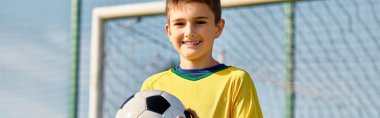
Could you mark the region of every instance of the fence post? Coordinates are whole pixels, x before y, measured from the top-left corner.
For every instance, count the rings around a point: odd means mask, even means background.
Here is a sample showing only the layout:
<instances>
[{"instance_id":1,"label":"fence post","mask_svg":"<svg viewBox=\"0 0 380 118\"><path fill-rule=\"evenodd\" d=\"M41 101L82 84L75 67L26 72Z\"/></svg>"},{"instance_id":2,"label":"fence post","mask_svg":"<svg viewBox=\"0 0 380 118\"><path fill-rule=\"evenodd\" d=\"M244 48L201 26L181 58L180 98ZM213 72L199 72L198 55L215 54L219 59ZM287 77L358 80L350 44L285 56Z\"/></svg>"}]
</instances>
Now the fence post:
<instances>
[{"instance_id":1,"label":"fence post","mask_svg":"<svg viewBox=\"0 0 380 118\"><path fill-rule=\"evenodd\" d=\"M70 55L71 53L70 60L71 61L70 70L71 70L70 75L71 81L70 86L70 95L71 93L69 100L70 104L69 109L69 113L68 117L71 118L77 118L78 116L78 102L79 74L79 67L80 39L80 0L72 0L71 15L71 26L70 33L71 37L70 42Z\"/></svg>"},{"instance_id":2,"label":"fence post","mask_svg":"<svg viewBox=\"0 0 380 118\"><path fill-rule=\"evenodd\" d=\"M285 10L286 20L285 28L286 26L286 61L286 85L285 83L286 89L286 99L285 118L294 118L295 99L294 82L294 68L295 70L294 63L294 51L295 47L294 43L295 37L295 27L294 23L295 19L295 13L294 15L295 9L295 3L294 1L286 3L286 4Z\"/></svg>"}]
</instances>

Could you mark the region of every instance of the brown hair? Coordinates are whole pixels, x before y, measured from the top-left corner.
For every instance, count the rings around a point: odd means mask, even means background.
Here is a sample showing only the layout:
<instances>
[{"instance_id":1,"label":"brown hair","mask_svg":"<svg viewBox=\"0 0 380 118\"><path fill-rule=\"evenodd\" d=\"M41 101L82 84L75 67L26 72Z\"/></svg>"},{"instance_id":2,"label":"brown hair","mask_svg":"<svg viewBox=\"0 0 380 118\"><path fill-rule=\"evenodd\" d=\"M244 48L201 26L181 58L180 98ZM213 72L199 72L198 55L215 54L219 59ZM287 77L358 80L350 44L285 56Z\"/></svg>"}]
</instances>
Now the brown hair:
<instances>
[{"instance_id":1,"label":"brown hair","mask_svg":"<svg viewBox=\"0 0 380 118\"><path fill-rule=\"evenodd\" d=\"M221 17L221 5L220 0L166 0L166 7L165 11L167 19L169 19L169 11L174 8L174 9L179 7L180 5L184 3L195 2L206 4L214 14L215 18L215 25L220 21Z\"/></svg>"}]
</instances>

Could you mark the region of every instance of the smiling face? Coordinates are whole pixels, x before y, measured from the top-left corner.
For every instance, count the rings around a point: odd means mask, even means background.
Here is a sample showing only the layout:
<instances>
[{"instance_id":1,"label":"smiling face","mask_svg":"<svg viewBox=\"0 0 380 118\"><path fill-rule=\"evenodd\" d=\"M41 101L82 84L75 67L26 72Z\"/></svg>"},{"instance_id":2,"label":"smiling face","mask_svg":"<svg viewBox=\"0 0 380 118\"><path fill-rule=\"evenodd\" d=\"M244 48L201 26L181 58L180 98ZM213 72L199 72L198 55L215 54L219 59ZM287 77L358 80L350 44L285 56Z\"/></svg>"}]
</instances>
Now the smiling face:
<instances>
[{"instance_id":1,"label":"smiling face","mask_svg":"<svg viewBox=\"0 0 380 118\"><path fill-rule=\"evenodd\" d=\"M212 59L212 51L214 40L219 37L223 29L224 25L224 20L220 20L220 22L215 25L215 17L213 13L207 5L202 3L194 2L189 2L182 5L175 9L170 10L169 22L166 24L165 28L171 42L178 53L180 54L181 60L196 61L208 60Z\"/></svg>"}]
</instances>

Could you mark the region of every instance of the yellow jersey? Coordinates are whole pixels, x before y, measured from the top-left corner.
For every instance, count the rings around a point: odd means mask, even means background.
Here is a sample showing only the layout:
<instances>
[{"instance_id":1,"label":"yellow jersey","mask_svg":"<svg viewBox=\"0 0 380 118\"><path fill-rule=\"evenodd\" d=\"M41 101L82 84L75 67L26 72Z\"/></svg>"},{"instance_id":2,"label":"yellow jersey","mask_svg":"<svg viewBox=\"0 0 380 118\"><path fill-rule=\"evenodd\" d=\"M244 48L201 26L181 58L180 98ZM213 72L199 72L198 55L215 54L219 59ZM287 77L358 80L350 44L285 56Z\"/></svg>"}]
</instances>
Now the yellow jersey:
<instances>
[{"instance_id":1,"label":"yellow jersey","mask_svg":"<svg viewBox=\"0 0 380 118\"><path fill-rule=\"evenodd\" d=\"M177 97L183 103L186 108L190 108L195 111L200 118L263 118L262 113L256 91L255 87L251 78L249 74L245 71L235 67L231 66L224 69L214 72L211 74L201 78L193 81L188 79L185 79L184 76L172 69L156 74L152 76L145 80L141 88L141 91L154 89L158 90L162 90L170 93Z\"/></svg>"}]
</instances>

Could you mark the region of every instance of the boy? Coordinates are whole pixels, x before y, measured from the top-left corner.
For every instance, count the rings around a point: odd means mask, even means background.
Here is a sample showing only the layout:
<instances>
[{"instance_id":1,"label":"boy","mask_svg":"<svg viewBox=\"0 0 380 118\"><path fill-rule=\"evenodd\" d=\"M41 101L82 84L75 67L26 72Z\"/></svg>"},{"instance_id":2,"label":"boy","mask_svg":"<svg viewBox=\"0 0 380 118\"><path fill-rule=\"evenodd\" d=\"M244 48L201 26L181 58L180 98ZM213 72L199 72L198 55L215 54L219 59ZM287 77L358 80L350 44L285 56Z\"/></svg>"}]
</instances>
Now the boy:
<instances>
[{"instance_id":1,"label":"boy","mask_svg":"<svg viewBox=\"0 0 380 118\"><path fill-rule=\"evenodd\" d=\"M225 22L221 17L221 9L220 0L166 0L166 15L169 22L164 26L172 44L180 56L180 65L171 69L154 75L148 78L142 85L141 90L147 90L156 89L166 91L174 95L180 99L188 110L193 116L197 115L201 118L262 118L262 114L254 85L252 80L249 74L243 70L232 66L228 66L218 63L212 56L212 50L214 42L221 34L223 30Z\"/></svg>"}]
</instances>

